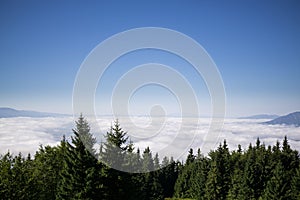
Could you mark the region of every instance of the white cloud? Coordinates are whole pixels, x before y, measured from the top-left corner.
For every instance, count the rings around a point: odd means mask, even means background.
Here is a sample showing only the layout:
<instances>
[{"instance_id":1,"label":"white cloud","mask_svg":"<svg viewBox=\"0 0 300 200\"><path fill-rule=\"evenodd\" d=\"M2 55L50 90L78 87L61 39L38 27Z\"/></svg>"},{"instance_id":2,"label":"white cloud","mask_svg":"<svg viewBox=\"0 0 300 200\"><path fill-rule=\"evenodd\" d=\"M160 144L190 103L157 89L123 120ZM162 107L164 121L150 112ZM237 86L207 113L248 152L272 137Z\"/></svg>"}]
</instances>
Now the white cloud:
<instances>
[{"instance_id":1,"label":"white cloud","mask_svg":"<svg viewBox=\"0 0 300 200\"><path fill-rule=\"evenodd\" d=\"M210 131L210 118L201 118L197 126L198 119L192 118L188 118L184 120L177 118L153 118L153 120L147 117L135 117L131 119L127 118L120 118L119 121L124 129L132 139L137 149L138 146L142 152L145 147L149 146L153 152L158 152L161 160L164 155L170 156L172 155L176 158L185 159L188 149L192 147L195 151L199 146L203 153L207 153L210 149L216 148L225 138L229 146L230 150L235 150L240 143L243 148L247 148L250 142L254 145L258 136L263 144L269 145L273 145L277 140L281 142L284 136L287 135L291 145L295 149L300 150L300 129L292 126L276 125L267 125L259 123L267 120L233 119L225 119L224 125L221 132ZM65 117L63 118L4 118L0 119L0 154L6 153L8 149L9 151L15 153L21 152L25 154L29 152L34 153L38 148L40 144L47 145L54 145L58 144L63 135L70 136L74 127L73 117ZM91 128L98 141L104 140L103 136L108 130L113 121L113 117L101 117L95 122L91 122Z\"/></svg>"},{"instance_id":2,"label":"white cloud","mask_svg":"<svg viewBox=\"0 0 300 200\"><path fill-rule=\"evenodd\" d=\"M17 118L0 118L0 153L3 154L9 151L15 154L22 152L24 155L28 153L34 154L41 144L44 145L54 145L58 144L63 135L69 136L72 131L73 121L72 123L72 118L37 118L19 117Z\"/></svg>"}]
</instances>

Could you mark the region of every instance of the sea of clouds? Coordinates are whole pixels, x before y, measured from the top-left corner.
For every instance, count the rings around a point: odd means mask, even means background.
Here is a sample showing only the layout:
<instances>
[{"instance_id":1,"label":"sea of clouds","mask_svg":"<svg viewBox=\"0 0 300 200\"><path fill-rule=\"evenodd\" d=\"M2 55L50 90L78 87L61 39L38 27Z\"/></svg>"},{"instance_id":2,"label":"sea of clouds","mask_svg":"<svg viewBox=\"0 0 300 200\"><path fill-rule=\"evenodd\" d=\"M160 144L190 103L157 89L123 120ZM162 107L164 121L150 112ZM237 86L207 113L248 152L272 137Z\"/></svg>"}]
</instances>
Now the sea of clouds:
<instances>
[{"instance_id":1,"label":"sea of clouds","mask_svg":"<svg viewBox=\"0 0 300 200\"><path fill-rule=\"evenodd\" d=\"M247 148L251 142L254 145L258 136L263 144L267 145L273 145L278 141L282 141L285 135L288 137L291 147L300 151L300 127L281 125L269 125L260 123L269 119L225 119L221 131L211 127L211 118L198 118L158 117L154 118L146 117L132 117L130 118L120 117L119 121L123 130L127 132L134 145L142 151L145 147L149 146L152 152L158 152L161 158L164 156L173 156L175 159L184 160L189 148L201 148L202 153L207 154L209 150L217 148L219 144L226 140L230 150L236 150L238 145L241 144L243 149ZM72 134L72 130L75 126L74 117L53 117L37 118L20 117L16 118L0 118L0 155L9 151L14 154L21 152L24 156L28 153L34 154L38 149L40 145L58 145L64 134L69 141ZM104 136L114 122L113 117L98 117L96 121L90 120L91 131L97 139L98 143L106 141Z\"/></svg>"}]
</instances>

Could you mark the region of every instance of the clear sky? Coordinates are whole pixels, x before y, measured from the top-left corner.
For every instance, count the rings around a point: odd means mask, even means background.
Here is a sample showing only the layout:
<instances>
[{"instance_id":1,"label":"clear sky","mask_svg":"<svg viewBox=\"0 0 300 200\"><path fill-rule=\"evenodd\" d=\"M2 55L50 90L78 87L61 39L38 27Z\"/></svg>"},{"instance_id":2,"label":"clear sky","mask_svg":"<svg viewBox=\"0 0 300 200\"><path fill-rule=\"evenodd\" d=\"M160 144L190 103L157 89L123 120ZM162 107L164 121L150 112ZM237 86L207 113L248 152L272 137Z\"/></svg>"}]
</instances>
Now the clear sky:
<instances>
[{"instance_id":1,"label":"clear sky","mask_svg":"<svg viewBox=\"0 0 300 200\"><path fill-rule=\"evenodd\" d=\"M101 42L110 36L129 29L141 27L162 27L172 29L183 33L191 37L203 46L210 55L218 67L224 82L227 98L227 116L239 116L263 113L286 114L300 109L300 2L296 0L278 1L274 0L270 1L25 1L1 0L0 5L0 107L11 107L15 108L64 113L72 113L72 94L74 81L78 70L81 64L90 51ZM124 63L142 64L144 60L135 61L138 57L143 58L146 52L141 55L137 54L131 62L130 55ZM186 70L186 76L193 86L197 84L197 80L193 81L193 71ZM163 53L155 59L168 62L169 56ZM145 98L149 92L142 92L134 98ZM117 66L109 73L118 74L121 70ZM175 58L170 58L170 65L181 62L174 62ZM164 100L159 89L154 91ZM107 75L107 85L113 84ZM101 102L101 97L97 96L98 102ZM169 94L165 94L166 102ZM137 110L143 108L142 104Z\"/></svg>"}]
</instances>

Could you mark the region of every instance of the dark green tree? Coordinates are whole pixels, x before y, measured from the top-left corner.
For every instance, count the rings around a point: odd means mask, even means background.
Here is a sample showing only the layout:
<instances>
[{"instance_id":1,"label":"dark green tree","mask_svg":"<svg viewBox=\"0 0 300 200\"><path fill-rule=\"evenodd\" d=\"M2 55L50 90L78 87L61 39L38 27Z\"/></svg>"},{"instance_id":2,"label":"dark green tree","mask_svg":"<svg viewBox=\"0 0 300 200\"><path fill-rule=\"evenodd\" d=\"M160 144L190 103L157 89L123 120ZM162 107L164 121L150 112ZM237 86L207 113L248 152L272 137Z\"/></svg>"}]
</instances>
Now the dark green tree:
<instances>
[{"instance_id":1,"label":"dark green tree","mask_svg":"<svg viewBox=\"0 0 300 200\"><path fill-rule=\"evenodd\" d=\"M158 171L155 171L154 160L152 156L152 152L148 146L144 151L142 157L142 172L144 172L141 178L140 183L141 183L142 199L146 199L157 200L163 199L163 189L159 180L159 176Z\"/></svg>"},{"instance_id":2,"label":"dark green tree","mask_svg":"<svg viewBox=\"0 0 300 200\"><path fill-rule=\"evenodd\" d=\"M220 185L220 179L221 175L218 169L216 161L212 161L214 162L211 164L211 168L208 174L208 176L205 188L205 199L210 200L216 200L223 199L222 196L222 189Z\"/></svg>"},{"instance_id":3,"label":"dark green tree","mask_svg":"<svg viewBox=\"0 0 300 200\"><path fill-rule=\"evenodd\" d=\"M106 137L106 141L103 145L102 161L104 161L109 167L120 170L125 165L124 163L125 155L129 146L127 142L128 139L127 132L123 131L123 130L120 125L118 120L117 119L112 127L111 125L109 132L108 131L105 137Z\"/></svg>"},{"instance_id":4,"label":"dark green tree","mask_svg":"<svg viewBox=\"0 0 300 200\"><path fill-rule=\"evenodd\" d=\"M293 177L291 183L291 199L295 200L299 200L300 198L300 165L296 170L296 172Z\"/></svg>"},{"instance_id":5,"label":"dark green tree","mask_svg":"<svg viewBox=\"0 0 300 200\"><path fill-rule=\"evenodd\" d=\"M212 165L210 171L209 171L207 180L206 185L206 197L210 199L214 199L216 198L221 200L226 198L227 195L229 190L231 174L233 170L231 168L230 155L229 150L227 146L226 140L225 139L223 145L220 144L217 150L212 152L209 154L212 159ZM214 187L215 191L212 191Z\"/></svg>"},{"instance_id":6,"label":"dark green tree","mask_svg":"<svg viewBox=\"0 0 300 200\"><path fill-rule=\"evenodd\" d=\"M107 190L109 199L116 200L121 199L125 197L127 192L125 188L130 188L132 187L130 179L130 176L126 173L124 171L128 170L128 167L132 167L131 159L133 155L133 146L127 143L128 139L127 132L123 131L120 125L118 120L116 120L113 126L111 126L109 131L106 135L106 141L103 145L103 151L101 157L101 159L105 164L108 168L108 172L107 177L106 184L108 188Z\"/></svg>"},{"instance_id":7,"label":"dark green tree","mask_svg":"<svg viewBox=\"0 0 300 200\"><path fill-rule=\"evenodd\" d=\"M243 171L241 169L237 168L236 168L231 179L231 186L228 193L227 198L229 200L246 200L247 198L245 191L243 179L244 179L243 175Z\"/></svg>"},{"instance_id":8,"label":"dark green tree","mask_svg":"<svg viewBox=\"0 0 300 200\"><path fill-rule=\"evenodd\" d=\"M41 145L39 149L35 154L33 174L32 177L35 183L36 190L38 190L37 199L54 199L57 192L57 186L60 179L59 175L63 166L63 153L65 150L65 139L61 140L61 144L55 147L45 146L45 147Z\"/></svg>"},{"instance_id":9,"label":"dark green tree","mask_svg":"<svg viewBox=\"0 0 300 200\"><path fill-rule=\"evenodd\" d=\"M81 114L76 124L76 129L73 130L74 136L72 136L72 145L66 141L66 146L63 153L64 159L64 165L61 172L61 179L58 186L57 192L56 199L103 199L106 197L102 191L103 188L100 181L103 176L102 173L103 168L100 168L95 157L93 147L95 143L95 139L89 131L90 131L87 121L86 121Z\"/></svg>"},{"instance_id":10,"label":"dark green tree","mask_svg":"<svg viewBox=\"0 0 300 200\"><path fill-rule=\"evenodd\" d=\"M12 195L15 188L13 188L13 181L12 171L13 163L13 159L12 155L9 152L2 156L1 155L0 166L0 194L1 198L6 199L12 199Z\"/></svg>"},{"instance_id":11,"label":"dark green tree","mask_svg":"<svg viewBox=\"0 0 300 200\"><path fill-rule=\"evenodd\" d=\"M200 153L200 151L198 151L198 155L196 160L193 162L191 166L192 170L190 181L190 186L189 193L191 198L199 200L202 199L206 199L204 198L205 194L205 186L207 179L208 173L210 169L209 168L209 163L208 159L203 157Z\"/></svg>"},{"instance_id":12,"label":"dark green tree","mask_svg":"<svg viewBox=\"0 0 300 200\"><path fill-rule=\"evenodd\" d=\"M269 200L269 199L286 200L291 199L291 192L288 188L288 186L286 180L287 177L285 175L284 168L281 162L278 162L278 163L273 173L273 177L268 181L267 186L262 197L262 199Z\"/></svg>"},{"instance_id":13,"label":"dark green tree","mask_svg":"<svg viewBox=\"0 0 300 200\"><path fill-rule=\"evenodd\" d=\"M174 187L175 197L182 198L187 198L191 197L190 190L191 192L191 178L194 167L193 163L194 163L196 157L193 153L193 149L191 147L190 150L188 152L188 154L185 163L183 167L180 171Z\"/></svg>"},{"instance_id":14,"label":"dark green tree","mask_svg":"<svg viewBox=\"0 0 300 200\"><path fill-rule=\"evenodd\" d=\"M175 183L178 177L178 162L175 162L171 156L170 160L168 157L164 157L162 163L162 167L164 167L160 170L159 171L159 178L161 185L163 189L163 195L165 198L167 197L171 198L174 194L174 189Z\"/></svg>"},{"instance_id":15,"label":"dark green tree","mask_svg":"<svg viewBox=\"0 0 300 200\"><path fill-rule=\"evenodd\" d=\"M191 147L188 153L188 155L186 161L186 165L188 165L194 161L195 159L195 155L193 154L193 150Z\"/></svg>"}]
</instances>

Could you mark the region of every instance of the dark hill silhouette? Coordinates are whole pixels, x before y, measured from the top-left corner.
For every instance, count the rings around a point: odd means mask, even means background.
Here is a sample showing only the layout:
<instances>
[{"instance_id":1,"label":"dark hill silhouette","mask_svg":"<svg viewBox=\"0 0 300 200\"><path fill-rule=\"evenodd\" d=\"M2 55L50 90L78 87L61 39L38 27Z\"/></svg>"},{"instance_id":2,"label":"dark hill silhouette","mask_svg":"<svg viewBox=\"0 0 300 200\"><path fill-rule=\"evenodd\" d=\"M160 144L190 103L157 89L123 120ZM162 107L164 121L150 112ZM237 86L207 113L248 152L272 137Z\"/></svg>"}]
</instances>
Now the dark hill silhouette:
<instances>
[{"instance_id":1,"label":"dark hill silhouette","mask_svg":"<svg viewBox=\"0 0 300 200\"><path fill-rule=\"evenodd\" d=\"M300 126L300 112L294 112L287 115L283 116L282 116L267 122L264 123L269 124L271 124L276 125L274 124L279 124L294 125L298 127Z\"/></svg>"}]
</instances>

